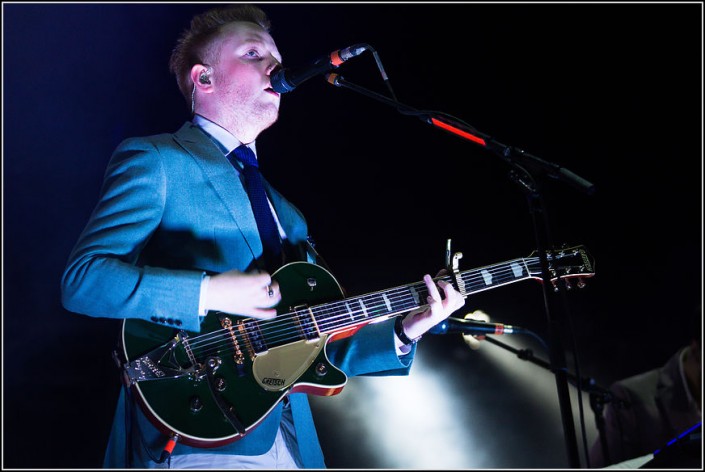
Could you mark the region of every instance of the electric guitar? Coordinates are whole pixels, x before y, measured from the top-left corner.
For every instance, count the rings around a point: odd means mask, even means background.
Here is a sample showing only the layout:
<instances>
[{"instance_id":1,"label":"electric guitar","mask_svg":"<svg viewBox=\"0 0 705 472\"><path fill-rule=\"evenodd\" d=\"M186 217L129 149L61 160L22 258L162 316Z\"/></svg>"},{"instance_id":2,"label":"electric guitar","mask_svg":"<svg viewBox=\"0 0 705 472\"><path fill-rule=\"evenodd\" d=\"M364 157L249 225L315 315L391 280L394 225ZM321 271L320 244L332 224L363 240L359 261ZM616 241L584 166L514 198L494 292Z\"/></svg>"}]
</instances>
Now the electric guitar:
<instances>
[{"instance_id":1,"label":"electric guitar","mask_svg":"<svg viewBox=\"0 0 705 472\"><path fill-rule=\"evenodd\" d=\"M241 439L256 427L288 393L299 392L328 396L340 393L347 382L347 376L328 361L325 348L329 342L349 336L367 324L384 320L426 305L427 290L424 282L420 282L344 299L343 291L334 277L322 267L305 262L294 262L281 267L272 276L279 284L283 298L277 308L278 317L270 320L260 320L221 313L209 313L204 319L199 333L177 330L141 320L127 319L123 324L119 349L123 378L146 415L159 430L185 444L198 447L216 447ZM457 257L453 262L451 273L434 279L450 281L465 296L527 279L543 280L540 259L535 255L466 271L457 271ZM577 246L546 253L547 264L552 284L561 279L577 278L580 287L585 279L594 275L594 263L585 248Z\"/></svg>"}]
</instances>

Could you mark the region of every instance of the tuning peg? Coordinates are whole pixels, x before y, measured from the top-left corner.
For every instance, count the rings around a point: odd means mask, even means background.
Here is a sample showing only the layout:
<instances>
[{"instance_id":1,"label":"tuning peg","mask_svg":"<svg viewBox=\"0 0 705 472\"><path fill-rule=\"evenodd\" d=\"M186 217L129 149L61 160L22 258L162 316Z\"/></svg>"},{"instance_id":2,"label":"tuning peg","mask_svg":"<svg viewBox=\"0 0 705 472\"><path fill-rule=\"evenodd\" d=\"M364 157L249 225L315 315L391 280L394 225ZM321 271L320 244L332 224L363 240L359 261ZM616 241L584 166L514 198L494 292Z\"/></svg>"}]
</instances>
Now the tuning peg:
<instances>
[{"instance_id":1,"label":"tuning peg","mask_svg":"<svg viewBox=\"0 0 705 472\"><path fill-rule=\"evenodd\" d=\"M565 286L567 290L571 290L572 289L572 285L570 281L570 279L566 278L565 277L564 282Z\"/></svg>"},{"instance_id":2,"label":"tuning peg","mask_svg":"<svg viewBox=\"0 0 705 472\"><path fill-rule=\"evenodd\" d=\"M581 277L582 278L578 278L577 287L580 289L584 288L586 285L586 284L583 278Z\"/></svg>"}]
</instances>

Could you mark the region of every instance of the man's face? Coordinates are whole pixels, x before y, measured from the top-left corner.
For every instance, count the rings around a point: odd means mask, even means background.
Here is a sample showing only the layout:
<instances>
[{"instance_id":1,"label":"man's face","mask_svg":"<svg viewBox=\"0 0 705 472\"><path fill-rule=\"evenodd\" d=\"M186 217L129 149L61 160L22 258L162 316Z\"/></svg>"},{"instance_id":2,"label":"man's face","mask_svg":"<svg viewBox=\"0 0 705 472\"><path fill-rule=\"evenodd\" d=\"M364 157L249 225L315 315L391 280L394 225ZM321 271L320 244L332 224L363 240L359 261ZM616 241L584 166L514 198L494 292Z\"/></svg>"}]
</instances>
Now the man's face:
<instances>
[{"instance_id":1,"label":"man's face","mask_svg":"<svg viewBox=\"0 0 705 472\"><path fill-rule=\"evenodd\" d=\"M235 22L226 26L216 54L216 61L213 72L216 97L221 111L233 117L239 122L263 130L270 126L277 120L280 101L280 95L271 89L269 75L281 62L281 56L272 37L259 26L248 22Z\"/></svg>"}]
</instances>

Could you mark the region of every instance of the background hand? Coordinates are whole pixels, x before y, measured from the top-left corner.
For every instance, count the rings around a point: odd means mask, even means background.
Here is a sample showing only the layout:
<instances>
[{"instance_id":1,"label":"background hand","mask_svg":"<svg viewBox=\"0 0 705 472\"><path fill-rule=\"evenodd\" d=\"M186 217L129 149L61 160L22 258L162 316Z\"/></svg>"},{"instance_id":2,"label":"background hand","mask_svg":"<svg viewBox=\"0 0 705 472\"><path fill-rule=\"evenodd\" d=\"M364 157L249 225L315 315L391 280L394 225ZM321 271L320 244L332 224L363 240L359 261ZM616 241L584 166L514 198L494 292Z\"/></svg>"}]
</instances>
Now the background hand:
<instances>
[{"instance_id":1,"label":"background hand","mask_svg":"<svg viewBox=\"0 0 705 472\"><path fill-rule=\"evenodd\" d=\"M485 339L485 335L479 335L463 334L462 336L467 345L473 350L480 349L481 341ZM484 311L480 310L475 311L467 314L462 318L467 319L489 322L491 318Z\"/></svg>"}]
</instances>

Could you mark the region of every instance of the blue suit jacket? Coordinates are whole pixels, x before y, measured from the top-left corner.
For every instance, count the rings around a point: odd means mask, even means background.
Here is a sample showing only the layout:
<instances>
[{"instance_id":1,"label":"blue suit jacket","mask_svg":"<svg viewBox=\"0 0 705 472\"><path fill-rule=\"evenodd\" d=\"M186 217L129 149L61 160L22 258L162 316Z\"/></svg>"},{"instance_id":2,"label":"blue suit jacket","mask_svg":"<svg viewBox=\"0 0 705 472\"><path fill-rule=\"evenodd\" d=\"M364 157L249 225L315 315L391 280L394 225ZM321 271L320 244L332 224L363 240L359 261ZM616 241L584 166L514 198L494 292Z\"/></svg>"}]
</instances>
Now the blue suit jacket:
<instances>
[{"instance_id":1,"label":"blue suit jacket","mask_svg":"<svg viewBox=\"0 0 705 472\"><path fill-rule=\"evenodd\" d=\"M62 280L63 305L70 311L97 317L134 318L193 331L200 331L198 311L201 281L204 273L217 273L232 269L246 271L257 266L262 252L262 246L247 195L238 174L215 143L197 126L187 121L176 133L124 140L116 149L108 165L99 201L69 258ZM367 325L350 338L331 343L327 350L330 360L348 375L408 375L415 351L400 359L395 352L392 321ZM219 448L196 449L178 443L173 455L195 452L253 455L265 453L273 445L283 409L280 403L265 420L243 439ZM306 394L289 395L301 459L305 467L320 468L325 467ZM301 213L266 182L268 193L289 241L298 252L301 260L316 261L305 249L307 226ZM105 467L125 468L128 444L125 423L126 406L124 388L119 399L105 460ZM137 408L135 419L153 455L158 456L166 440ZM133 440L133 466L140 467L149 459L138 440Z\"/></svg>"}]
</instances>

